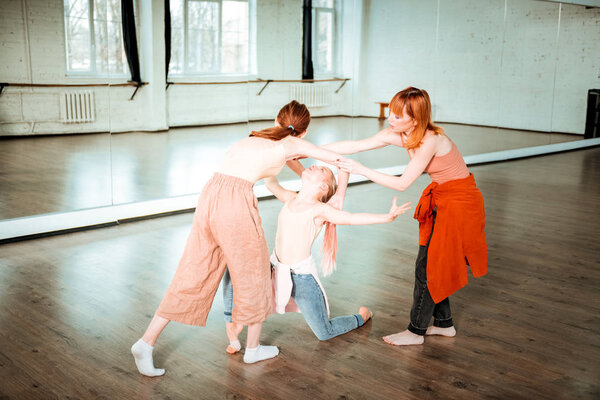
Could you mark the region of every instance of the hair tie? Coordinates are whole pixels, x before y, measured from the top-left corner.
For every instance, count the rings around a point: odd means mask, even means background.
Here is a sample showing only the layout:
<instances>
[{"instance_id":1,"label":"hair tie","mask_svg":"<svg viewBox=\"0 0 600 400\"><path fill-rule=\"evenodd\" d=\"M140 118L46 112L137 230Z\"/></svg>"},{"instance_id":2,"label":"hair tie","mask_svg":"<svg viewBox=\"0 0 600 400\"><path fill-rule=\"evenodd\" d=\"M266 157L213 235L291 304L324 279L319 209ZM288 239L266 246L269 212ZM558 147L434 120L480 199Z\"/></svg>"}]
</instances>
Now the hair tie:
<instances>
[{"instance_id":1,"label":"hair tie","mask_svg":"<svg viewBox=\"0 0 600 400\"><path fill-rule=\"evenodd\" d=\"M288 128L291 128L293 130L291 131L295 131L295 129L293 125L289 125Z\"/></svg>"}]
</instances>

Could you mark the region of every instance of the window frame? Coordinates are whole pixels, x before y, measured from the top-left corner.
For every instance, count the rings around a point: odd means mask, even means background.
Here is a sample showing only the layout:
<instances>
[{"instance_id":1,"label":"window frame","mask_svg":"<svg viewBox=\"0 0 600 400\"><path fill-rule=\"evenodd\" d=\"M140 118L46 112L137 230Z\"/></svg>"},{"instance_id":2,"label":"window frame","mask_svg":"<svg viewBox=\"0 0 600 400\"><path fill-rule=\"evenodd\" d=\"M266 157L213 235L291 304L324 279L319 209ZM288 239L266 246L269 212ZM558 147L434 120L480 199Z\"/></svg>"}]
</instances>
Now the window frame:
<instances>
[{"instance_id":1,"label":"window frame","mask_svg":"<svg viewBox=\"0 0 600 400\"><path fill-rule=\"evenodd\" d=\"M256 20L256 0L242 0L239 2L244 2L248 4L248 71L245 73L225 73L219 72L222 64L222 19L223 0L199 0L214 3L218 3L219 16L218 20L217 57L217 69L203 73L194 71L190 72L188 69L188 45L189 41L188 28L188 2L197 0L182 0L183 4L183 58L182 62L183 68L183 72L173 72L170 70L168 74L168 80L176 82L191 79L202 81L210 81L216 78L223 80L249 79L257 77L256 66L256 28L255 24Z\"/></svg>"},{"instance_id":2,"label":"window frame","mask_svg":"<svg viewBox=\"0 0 600 400\"><path fill-rule=\"evenodd\" d=\"M331 0L333 1L332 7L323 7L313 6L311 15L312 21L311 29L312 41L312 54L314 73L315 77L324 78L334 78L338 73L340 62L340 50L339 45L341 34L341 25L338 16L341 12L342 1ZM332 65L331 70L325 71L320 71L315 68L318 64L316 47L315 45L317 36L316 34L318 20L321 13L332 14Z\"/></svg>"},{"instance_id":3,"label":"window frame","mask_svg":"<svg viewBox=\"0 0 600 400\"><path fill-rule=\"evenodd\" d=\"M87 0L88 4L88 16L89 32L88 53L90 61L90 67L89 71L75 71L69 70L68 38L67 27L67 17L66 13L64 0L62 1L63 9L63 18L64 44L65 76L68 78L113 78L121 80L124 78L129 79L131 75L128 62L124 63L127 71L121 74L107 73L102 73L98 72L97 67L96 42L94 12L94 3L100 0ZM134 10L136 13L136 21L137 19L137 1L134 0ZM123 39L122 24L122 15L119 27L121 31L121 36ZM122 43L123 49L124 51L124 43Z\"/></svg>"}]
</instances>

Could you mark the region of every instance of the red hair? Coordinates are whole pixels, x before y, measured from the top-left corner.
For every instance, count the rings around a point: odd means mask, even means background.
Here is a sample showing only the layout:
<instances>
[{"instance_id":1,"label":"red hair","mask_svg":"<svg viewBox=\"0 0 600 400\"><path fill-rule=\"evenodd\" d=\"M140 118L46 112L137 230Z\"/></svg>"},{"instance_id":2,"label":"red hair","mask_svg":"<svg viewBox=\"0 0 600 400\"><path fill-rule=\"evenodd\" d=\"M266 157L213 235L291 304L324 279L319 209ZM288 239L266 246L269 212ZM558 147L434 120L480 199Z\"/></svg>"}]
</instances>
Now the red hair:
<instances>
[{"instance_id":1,"label":"red hair","mask_svg":"<svg viewBox=\"0 0 600 400\"><path fill-rule=\"evenodd\" d=\"M259 137L277 141L282 139L290 135L294 136L298 136L306 131L310 122L310 113L305 105L300 103L295 100L293 100L281 108L277 116L276 120L279 126L275 126L258 131L254 131L248 136L255 137Z\"/></svg>"},{"instance_id":2,"label":"red hair","mask_svg":"<svg viewBox=\"0 0 600 400\"><path fill-rule=\"evenodd\" d=\"M326 225L324 234L322 250L322 257L321 266L324 276L330 275L336 268L337 238L337 234L336 225L326 221L325 225ZM329 168L326 169L330 172L330 177L327 183L328 185L328 190L320 200L325 203L328 202L337 190L337 183L333 174Z\"/></svg>"},{"instance_id":3,"label":"red hair","mask_svg":"<svg viewBox=\"0 0 600 400\"><path fill-rule=\"evenodd\" d=\"M418 148L421 144L423 137L427 131L433 131L436 135L445 133L442 128L432 123L431 116L431 103L427 91L413 87L408 87L395 95L390 102L390 111L399 116L402 117L405 109L409 117L413 118L417 123L414 129L404 142L405 147L409 150Z\"/></svg>"}]
</instances>

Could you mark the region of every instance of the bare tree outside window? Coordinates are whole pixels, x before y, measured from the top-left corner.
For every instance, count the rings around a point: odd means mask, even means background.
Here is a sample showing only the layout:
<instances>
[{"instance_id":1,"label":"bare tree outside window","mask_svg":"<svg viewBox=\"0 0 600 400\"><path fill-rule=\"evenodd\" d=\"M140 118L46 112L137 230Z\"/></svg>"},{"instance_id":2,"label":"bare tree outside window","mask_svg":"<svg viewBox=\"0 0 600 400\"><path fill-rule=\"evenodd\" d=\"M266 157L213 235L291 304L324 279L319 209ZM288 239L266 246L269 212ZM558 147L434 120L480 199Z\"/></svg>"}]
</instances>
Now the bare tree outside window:
<instances>
[{"instance_id":1,"label":"bare tree outside window","mask_svg":"<svg viewBox=\"0 0 600 400\"><path fill-rule=\"evenodd\" d=\"M331 74L335 72L335 51L336 13L334 0L313 0L313 19L312 23L313 53L313 61L314 69L316 74Z\"/></svg>"},{"instance_id":2,"label":"bare tree outside window","mask_svg":"<svg viewBox=\"0 0 600 400\"><path fill-rule=\"evenodd\" d=\"M76 75L111 76L127 76L128 66L123 44L121 17L121 0L64 0L64 9L66 44L67 72Z\"/></svg>"},{"instance_id":3,"label":"bare tree outside window","mask_svg":"<svg viewBox=\"0 0 600 400\"><path fill-rule=\"evenodd\" d=\"M249 73L249 39L250 23L249 0L171 0L171 23L172 29L170 74L177 75L217 75L221 74L238 75L244 75Z\"/></svg>"}]
</instances>

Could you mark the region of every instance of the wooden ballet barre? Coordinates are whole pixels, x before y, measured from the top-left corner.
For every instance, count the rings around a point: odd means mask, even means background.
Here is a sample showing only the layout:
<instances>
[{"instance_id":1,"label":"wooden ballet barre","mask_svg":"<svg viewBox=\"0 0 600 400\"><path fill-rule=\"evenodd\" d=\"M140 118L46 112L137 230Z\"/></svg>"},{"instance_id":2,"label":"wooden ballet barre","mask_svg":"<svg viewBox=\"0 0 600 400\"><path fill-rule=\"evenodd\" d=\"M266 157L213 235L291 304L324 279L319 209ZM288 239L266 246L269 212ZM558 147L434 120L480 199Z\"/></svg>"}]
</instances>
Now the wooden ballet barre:
<instances>
[{"instance_id":1,"label":"wooden ballet barre","mask_svg":"<svg viewBox=\"0 0 600 400\"><path fill-rule=\"evenodd\" d=\"M140 87L150 84L147 82L125 82L123 83L84 83L62 84L29 83L0 83L0 95L1 95L5 87L44 87L48 88L53 87L127 87L131 86L136 88L130 98L132 101Z\"/></svg>"},{"instance_id":2,"label":"wooden ballet barre","mask_svg":"<svg viewBox=\"0 0 600 400\"><path fill-rule=\"evenodd\" d=\"M262 89L257 93L257 96L260 96L262 93L271 82L282 83L294 82L303 83L325 82L342 81L342 83L335 92L337 94L350 78L339 78L335 77L330 79L312 79L290 80L266 80L259 79L253 82L266 82Z\"/></svg>"},{"instance_id":3,"label":"wooden ballet barre","mask_svg":"<svg viewBox=\"0 0 600 400\"><path fill-rule=\"evenodd\" d=\"M258 83L266 83L257 94L257 96L260 96L269 84L273 82L278 83L287 83L294 82L303 83L326 82L342 82L341 84L335 92L337 94L350 78L336 78L324 79L311 79L289 80L280 80L264 79L258 78L254 80L238 81L218 81L196 82L167 82L166 91L172 85L220 85L235 84Z\"/></svg>"}]
</instances>

